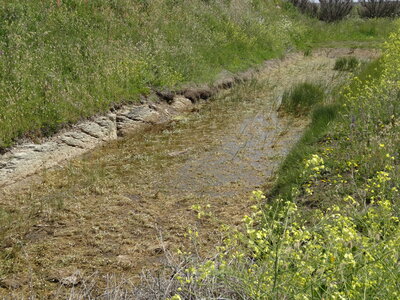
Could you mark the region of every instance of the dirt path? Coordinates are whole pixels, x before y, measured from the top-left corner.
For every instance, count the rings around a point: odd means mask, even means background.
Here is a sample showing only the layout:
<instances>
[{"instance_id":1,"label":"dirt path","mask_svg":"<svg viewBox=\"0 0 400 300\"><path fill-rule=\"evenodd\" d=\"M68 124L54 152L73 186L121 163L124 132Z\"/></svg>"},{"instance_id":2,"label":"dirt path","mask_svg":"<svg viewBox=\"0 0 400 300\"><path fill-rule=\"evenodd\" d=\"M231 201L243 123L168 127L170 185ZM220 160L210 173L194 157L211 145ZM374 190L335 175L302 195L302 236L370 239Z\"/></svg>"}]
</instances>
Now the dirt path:
<instances>
[{"instance_id":1,"label":"dirt path","mask_svg":"<svg viewBox=\"0 0 400 300\"><path fill-rule=\"evenodd\" d=\"M337 52L322 51L310 57L293 55L267 69L258 80L222 93L211 103L198 108L197 112L179 116L167 125L153 128L142 134L110 143L72 162L60 170L43 172L40 183L33 184L20 193L4 193L1 200L2 231L0 279L0 294L19 296L35 293L42 297L54 298L66 291L67 287L79 283L80 277L114 274L137 281L142 269L161 265L164 256L158 237L162 236L167 250L189 247L185 235L190 228L199 232L199 250L208 254L220 237L219 228L221 224L237 225L251 206L250 193L268 182L281 161L300 136L307 121L281 116L276 112L281 92L295 83L309 80L322 83L331 88L347 76L332 70L336 56L349 53ZM192 205L199 205L213 215L199 220ZM364 51L363 58L376 55Z\"/></svg>"}]
</instances>

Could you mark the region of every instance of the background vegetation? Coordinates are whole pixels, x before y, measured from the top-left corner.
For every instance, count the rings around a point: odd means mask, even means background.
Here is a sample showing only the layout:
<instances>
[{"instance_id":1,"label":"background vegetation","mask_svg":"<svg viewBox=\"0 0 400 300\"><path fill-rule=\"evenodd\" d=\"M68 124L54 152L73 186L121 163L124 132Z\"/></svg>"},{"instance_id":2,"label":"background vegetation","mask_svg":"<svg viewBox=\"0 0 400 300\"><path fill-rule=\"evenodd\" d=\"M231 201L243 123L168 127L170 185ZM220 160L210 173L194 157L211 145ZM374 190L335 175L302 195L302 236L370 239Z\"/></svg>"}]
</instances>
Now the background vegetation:
<instances>
[{"instance_id":1,"label":"background vegetation","mask_svg":"<svg viewBox=\"0 0 400 300\"><path fill-rule=\"evenodd\" d=\"M291 4L260 0L232 1L214 0L207 1L197 0L182 1L178 0L131 1L127 0L103 1L99 0L27 1L20 0L10 1L0 0L0 149L12 145L17 139L25 136L32 137L51 134L61 127L92 115L106 111L115 104L138 101L139 95L148 93L151 88L168 87L177 87L187 83L206 83L213 80L223 71L235 72L257 64L266 59L282 55L286 50L305 49L345 40L363 42L369 46L384 38L392 28L392 21L386 19L366 21L359 19L351 19L337 25L327 24L299 15Z\"/></svg>"}]
</instances>

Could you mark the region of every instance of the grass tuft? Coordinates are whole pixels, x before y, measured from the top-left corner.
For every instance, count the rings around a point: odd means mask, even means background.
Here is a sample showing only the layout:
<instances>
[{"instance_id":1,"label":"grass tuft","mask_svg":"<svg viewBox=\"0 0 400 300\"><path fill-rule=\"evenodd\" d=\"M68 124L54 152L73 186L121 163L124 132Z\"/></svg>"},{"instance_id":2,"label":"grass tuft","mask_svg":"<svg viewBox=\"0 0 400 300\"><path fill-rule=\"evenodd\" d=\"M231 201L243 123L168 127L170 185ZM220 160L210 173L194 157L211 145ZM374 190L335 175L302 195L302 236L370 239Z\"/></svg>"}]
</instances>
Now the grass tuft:
<instances>
[{"instance_id":1,"label":"grass tuft","mask_svg":"<svg viewBox=\"0 0 400 300\"><path fill-rule=\"evenodd\" d=\"M314 105L323 101L324 97L324 91L320 85L313 83L308 82L304 82L296 85L291 89L283 94L282 103L283 109L293 114L300 115L308 113Z\"/></svg>"},{"instance_id":2,"label":"grass tuft","mask_svg":"<svg viewBox=\"0 0 400 300\"><path fill-rule=\"evenodd\" d=\"M355 57L340 57L342 58L338 58L335 63L334 70L341 71L354 71L360 64L357 58Z\"/></svg>"}]
</instances>

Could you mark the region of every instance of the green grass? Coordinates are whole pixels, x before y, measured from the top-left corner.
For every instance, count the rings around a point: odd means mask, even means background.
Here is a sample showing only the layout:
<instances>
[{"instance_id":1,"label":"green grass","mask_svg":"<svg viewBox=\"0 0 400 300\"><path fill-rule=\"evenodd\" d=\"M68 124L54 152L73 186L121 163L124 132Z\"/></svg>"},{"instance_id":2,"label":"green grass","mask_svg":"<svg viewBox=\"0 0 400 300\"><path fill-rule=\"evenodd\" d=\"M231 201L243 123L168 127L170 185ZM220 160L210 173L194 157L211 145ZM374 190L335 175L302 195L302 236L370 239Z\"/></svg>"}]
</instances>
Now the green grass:
<instances>
[{"instance_id":1,"label":"green grass","mask_svg":"<svg viewBox=\"0 0 400 300\"><path fill-rule=\"evenodd\" d=\"M343 71L353 71L359 66L359 62L357 58L353 57L340 57L342 58L338 58L335 63L334 70Z\"/></svg>"},{"instance_id":2,"label":"green grass","mask_svg":"<svg viewBox=\"0 0 400 300\"><path fill-rule=\"evenodd\" d=\"M353 18L347 19L337 23L325 24L321 26L310 27L310 40L313 45L319 47L357 47L361 48L378 47L385 41L390 33L394 29L393 25L394 23L393 19L388 18L372 19L362 19L355 17Z\"/></svg>"},{"instance_id":3,"label":"green grass","mask_svg":"<svg viewBox=\"0 0 400 300\"><path fill-rule=\"evenodd\" d=\"M328 133L332 130L332 127L338 122L336 118L343 109L344 98L336 89L331 96L336 99L335 103L330 105L318 106L312 111L312 120L301 139L287 156L278 171L276 184L270 192L271 196L275 196L281 195L290 199L292 197L291 192L294 186L298 185L302 179L300 175L303 170L303 163L305 158L309 156L320 148L320 144L324 142ZM362 85L372 78L379 79L383 71L383 65L380 58L368 64L362 66L357 75ZM360 83L349 81L349 89L354 91L359 87Z\"/></svg>"},{"instance_id":4,"label":"green grass","mask_svg":"<svg viewBox=\"0 0 400 300\"><path fill-rule=\"evenodd\" d=\"M271 2L258 0L248 2L191 0L187 1L171 1L167 0L141 1L115 0L110 2L97 0L90 1L66 0L58 8L55 1L0 1L0 148L8 147L21 137L34 137L52 134L61 127L98 113L103 113L115 104L138 101L140 94L147 94L151 89L160 87L175 88L188 83L205 83L213 81L221 71L237 72L256 65L267 59L281 56L289 49L309 49L332 43L342 44L346 41L356 41L368 47L383 39L393 27L391 20L350 20L335 24L325 24L299 15L293 8L283 3L281 9Z\"/></svg>"},{"instance_id":5,"label":"green grass","mask_svg":"<svg viewBox=\"0 0 400 300\"><path fill-rule=\"evenodd\" d=\"M340 109L340 105L335 104L331 105L320 106L314 109L311 122L300 140L287 156L281 166L276 177L278 178L273 189L268 193L272 196L282 196L287 199L292 199L292 190L294 186L298 185L301 178L300 176L304 169L303 162L305 158L314 152L319 142L323 140L325 135L328 131L329 127L337 116Z\"/></svg>"},{"instance_id":6,"label":"green grass","mask_svg":"<svg viewBox=\"0 0 400 300\"><path fill-rule=\"evenodd\" d=\"M310 111L312 107L324 100L324 92L323 88L319 85L314 83L307 82L303 82L296 85L289 90L284 92L282 100L282 105L283 109L293 114L298 115L305 114Z\"/></svg>"}]
</instances>

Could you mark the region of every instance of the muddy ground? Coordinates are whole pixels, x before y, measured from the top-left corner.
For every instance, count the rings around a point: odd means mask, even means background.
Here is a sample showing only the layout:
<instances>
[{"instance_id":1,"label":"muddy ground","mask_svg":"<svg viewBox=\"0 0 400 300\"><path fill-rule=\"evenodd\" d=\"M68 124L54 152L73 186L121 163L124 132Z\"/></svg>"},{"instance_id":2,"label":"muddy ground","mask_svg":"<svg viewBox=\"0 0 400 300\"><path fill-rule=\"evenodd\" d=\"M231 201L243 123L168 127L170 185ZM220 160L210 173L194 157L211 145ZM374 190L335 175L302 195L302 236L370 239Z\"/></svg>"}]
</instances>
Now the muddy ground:
<instances>
[{"instance_id":1,"label":"muddy ground","mask_svg":"<svg viewBox=\"0 0 400 300\"><path fill-rule=\"evenodd\" d=\"M110 274L137 282L143 269L157 269L163 264L164 250L172 251L193 249L187 235L189 229L199 232L197 250L204 255L211 255L222 235L220 225L238 226L252 204L251 191L262 188L273 179L274 172L307 125L307 120L293 117L278 112L282 93L296 83L306 81L320 82L327 90L332 89L348 77L349 73L333 71L335 57L352 54L367 59L376 56L376 52L343 49L318 51L308 58L298 53L277 62L255 80L219 94L208 103L195 107L192 112L177 116L168 124L153 127L143 132L107 144L67 164L62 169L46 171L28 185L1 193L1 238L0 295L19 297L35 294L41 298L64 297L72 286L79 285L83 278L95 278L100 287L104 277ZM194 205L203 207L207 214L199 220Z\"/></svg>"}]
</instances>

